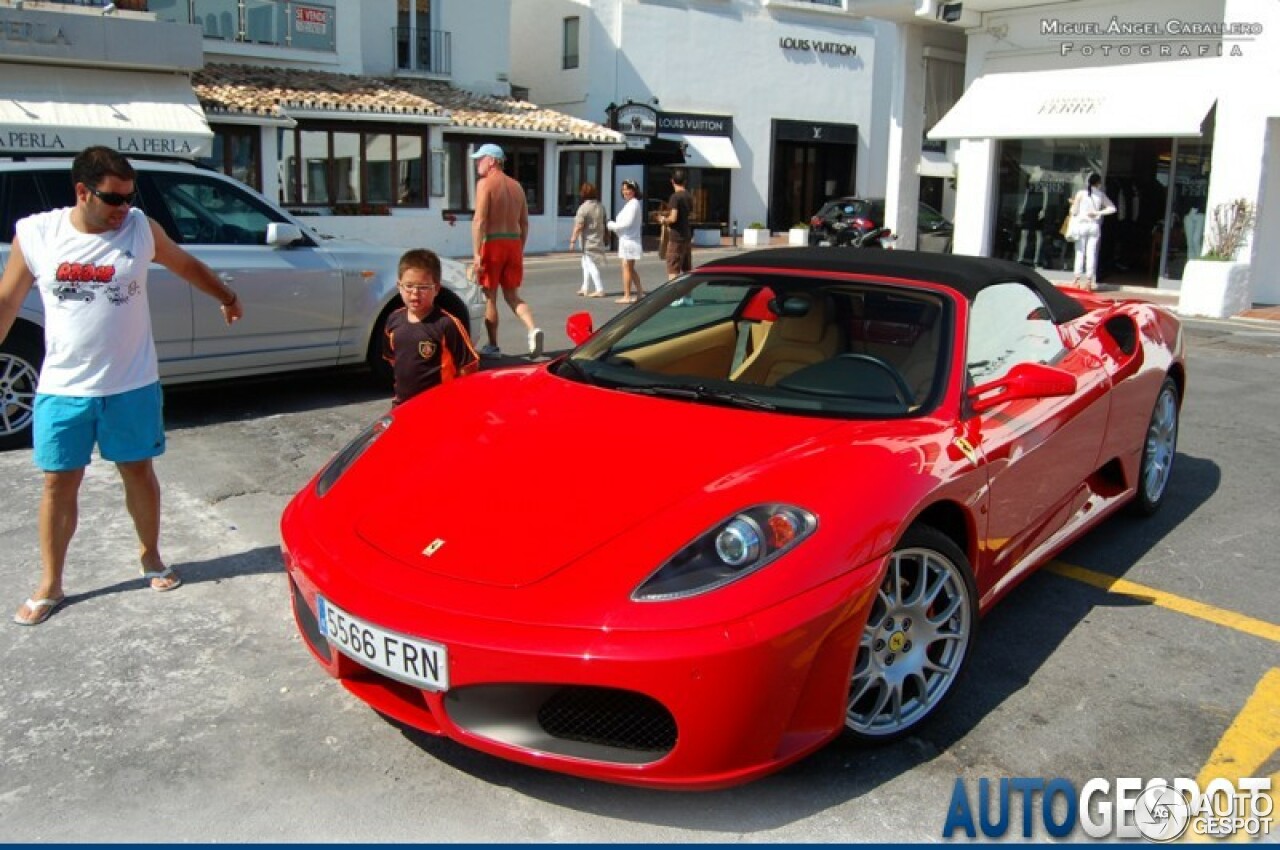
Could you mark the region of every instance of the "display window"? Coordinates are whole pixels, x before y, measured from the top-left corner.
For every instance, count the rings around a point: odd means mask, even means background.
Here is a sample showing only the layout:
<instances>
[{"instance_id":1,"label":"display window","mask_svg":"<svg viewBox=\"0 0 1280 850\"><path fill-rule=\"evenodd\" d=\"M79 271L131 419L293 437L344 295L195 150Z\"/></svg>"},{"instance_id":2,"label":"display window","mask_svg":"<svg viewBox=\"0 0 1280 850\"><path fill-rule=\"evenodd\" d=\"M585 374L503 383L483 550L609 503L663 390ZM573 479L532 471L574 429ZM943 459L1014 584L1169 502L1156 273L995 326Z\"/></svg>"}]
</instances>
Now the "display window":
<instances>
[{"instance_id":1,"label":"display window","mask_svg":"<svg viewBox=\"0 0 1280 850\"><path fill-rule=\"evenodd\" d=\"M996 222L990 255L1040 269L1070 271L1074 263L1074 244L1063 237L1062 228L1073 194L1085 186L1090 172L1103 176L1103 189L1117 210L1103 219L1098 259L1098 279L1112 284L1154 286L1162 279L1180 280L1187 260L1202 254L1205 211L1211 167L1212 117L1202 137L1187 139L1160 138L1007 140L1000 143Z\"/></svg>"}]
</instances>

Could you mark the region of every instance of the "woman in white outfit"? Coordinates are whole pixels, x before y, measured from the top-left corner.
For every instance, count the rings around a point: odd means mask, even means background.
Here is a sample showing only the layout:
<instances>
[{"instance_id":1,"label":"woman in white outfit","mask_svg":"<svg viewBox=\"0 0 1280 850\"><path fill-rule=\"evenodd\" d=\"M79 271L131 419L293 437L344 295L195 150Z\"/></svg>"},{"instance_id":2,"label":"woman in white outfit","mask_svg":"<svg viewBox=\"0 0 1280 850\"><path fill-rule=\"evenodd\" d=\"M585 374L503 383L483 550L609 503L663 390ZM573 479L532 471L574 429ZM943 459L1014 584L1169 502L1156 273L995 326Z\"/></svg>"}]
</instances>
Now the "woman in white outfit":
<instances>
[{"instance_id":1,"label":"woman in white outfit","mask_svg":"<svg viewBox=\"0 0 1280 850\"><path fill-rule=\"evenodd\" d=\"M642 257L642 245L641 240L643 221L643 214L638 185L634 181L624 180L621 185L621 190L625 203L616 220L607 223L608 229L616 233L619 241L618 252L622 267L623 287L623 296L616 301L619 303L632 303L645 294L639 278L636 262Z\"/></svg>"},{"instance_id":2,"label":"woman in white outfit","mask_svg":"<svg viewBox=\"0 0 1280 850\"><path fill-rule=\"evenodd\" d=\"M582 250L581 261L583 272L583 281L577 293L579 296L602 297L604 293L600 269L605 260L604 239L607 234L604 209L598 199L598 192L593 183L583 182L580 187L582 202L575 215L575 224L569 241L570 249L580 240Z\"/></svg>"},{"instance_id":3,"label":"woman in white outfit","mask_svg":"<svg viewBox=\"0 0 1280 850\"><path fill-rule=\"evenodd\" d=\"M1116 207L1101 189L1101 177L1095 172L1088 177L1087 188L1079 190L1072 199L1070 211L1072 218L1072 227L1077 235L1075 243L1074 280L1072 285L1092 290L1096 289L1096 268L1101 229L1101 217L1117 212Z\"/></svg>"}]
</instances>

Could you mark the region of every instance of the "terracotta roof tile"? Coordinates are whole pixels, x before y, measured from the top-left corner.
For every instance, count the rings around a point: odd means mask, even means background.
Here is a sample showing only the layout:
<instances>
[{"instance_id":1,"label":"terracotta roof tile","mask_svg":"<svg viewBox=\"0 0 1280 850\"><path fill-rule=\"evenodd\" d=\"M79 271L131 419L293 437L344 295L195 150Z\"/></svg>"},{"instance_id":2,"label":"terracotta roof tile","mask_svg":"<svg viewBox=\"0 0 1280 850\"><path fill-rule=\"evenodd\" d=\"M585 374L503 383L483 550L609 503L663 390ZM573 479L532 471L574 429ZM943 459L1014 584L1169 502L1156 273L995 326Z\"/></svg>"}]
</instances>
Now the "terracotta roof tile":
<instances>
[{"instance_id":1,"label":"terracotta roof tile","mask_svg":"<svg viewBox=\"0 0 1280 850\"><path fill-rule=\"evenodd\" d=\"M209 65L193 74L193 87L206 113L215 120L220 113L278 118L290 117L291 108L371 115L397 114L412 117L447 120L452 126L482 129L496 129L554 135L575 141L623 144L624 136L604 126L515 99L473 94L443 82L396 78L376 78L316 71L229 64Z\"/></svg>"}]
</instances>

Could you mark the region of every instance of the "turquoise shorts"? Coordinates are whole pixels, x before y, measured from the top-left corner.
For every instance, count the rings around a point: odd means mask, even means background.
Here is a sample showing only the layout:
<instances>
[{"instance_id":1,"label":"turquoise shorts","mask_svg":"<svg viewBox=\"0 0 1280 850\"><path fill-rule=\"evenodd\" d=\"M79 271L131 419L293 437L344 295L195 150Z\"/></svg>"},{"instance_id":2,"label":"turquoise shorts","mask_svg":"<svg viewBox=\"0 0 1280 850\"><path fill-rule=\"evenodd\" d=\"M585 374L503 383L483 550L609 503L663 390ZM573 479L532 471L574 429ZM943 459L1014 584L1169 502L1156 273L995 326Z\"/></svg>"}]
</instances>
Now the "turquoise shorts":
<instances>
[{"instance_id":1,"label":"turquoise shorts","mask_svg":"<svg viewBox=\"0 0 1280 850\"><path fill-rule=\"evenodd\" d=\"M162 391L158 382L132 391L101 397L83 397L36 394L33 424L34 461L37 467L48 472L70 471L88 466L95 442L103 459L115 463L127 463L149 459L163 454L165 447Z\"/></svg>"}]
</instances>

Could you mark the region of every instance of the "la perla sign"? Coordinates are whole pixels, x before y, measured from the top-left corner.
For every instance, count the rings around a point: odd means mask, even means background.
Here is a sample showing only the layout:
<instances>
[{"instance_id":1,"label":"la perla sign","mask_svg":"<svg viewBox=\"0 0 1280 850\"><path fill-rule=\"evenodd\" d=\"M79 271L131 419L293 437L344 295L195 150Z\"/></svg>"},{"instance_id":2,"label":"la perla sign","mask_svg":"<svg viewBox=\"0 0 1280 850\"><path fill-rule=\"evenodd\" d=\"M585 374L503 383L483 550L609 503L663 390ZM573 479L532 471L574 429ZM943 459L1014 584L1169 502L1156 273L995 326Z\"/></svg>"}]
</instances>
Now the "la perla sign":
<instances>
[{"instance_id":1,"label":"la perla sign","mask_svg":"<svg viewBox=\"0 0 1280 850\"><path fill-rule=\"evenodd\" d=\"M0 18L0 42L25 44L60 45L70 46L70 41L61 27L53 24L34 23L29 21Z\"/></svg>"}]
</instances>

